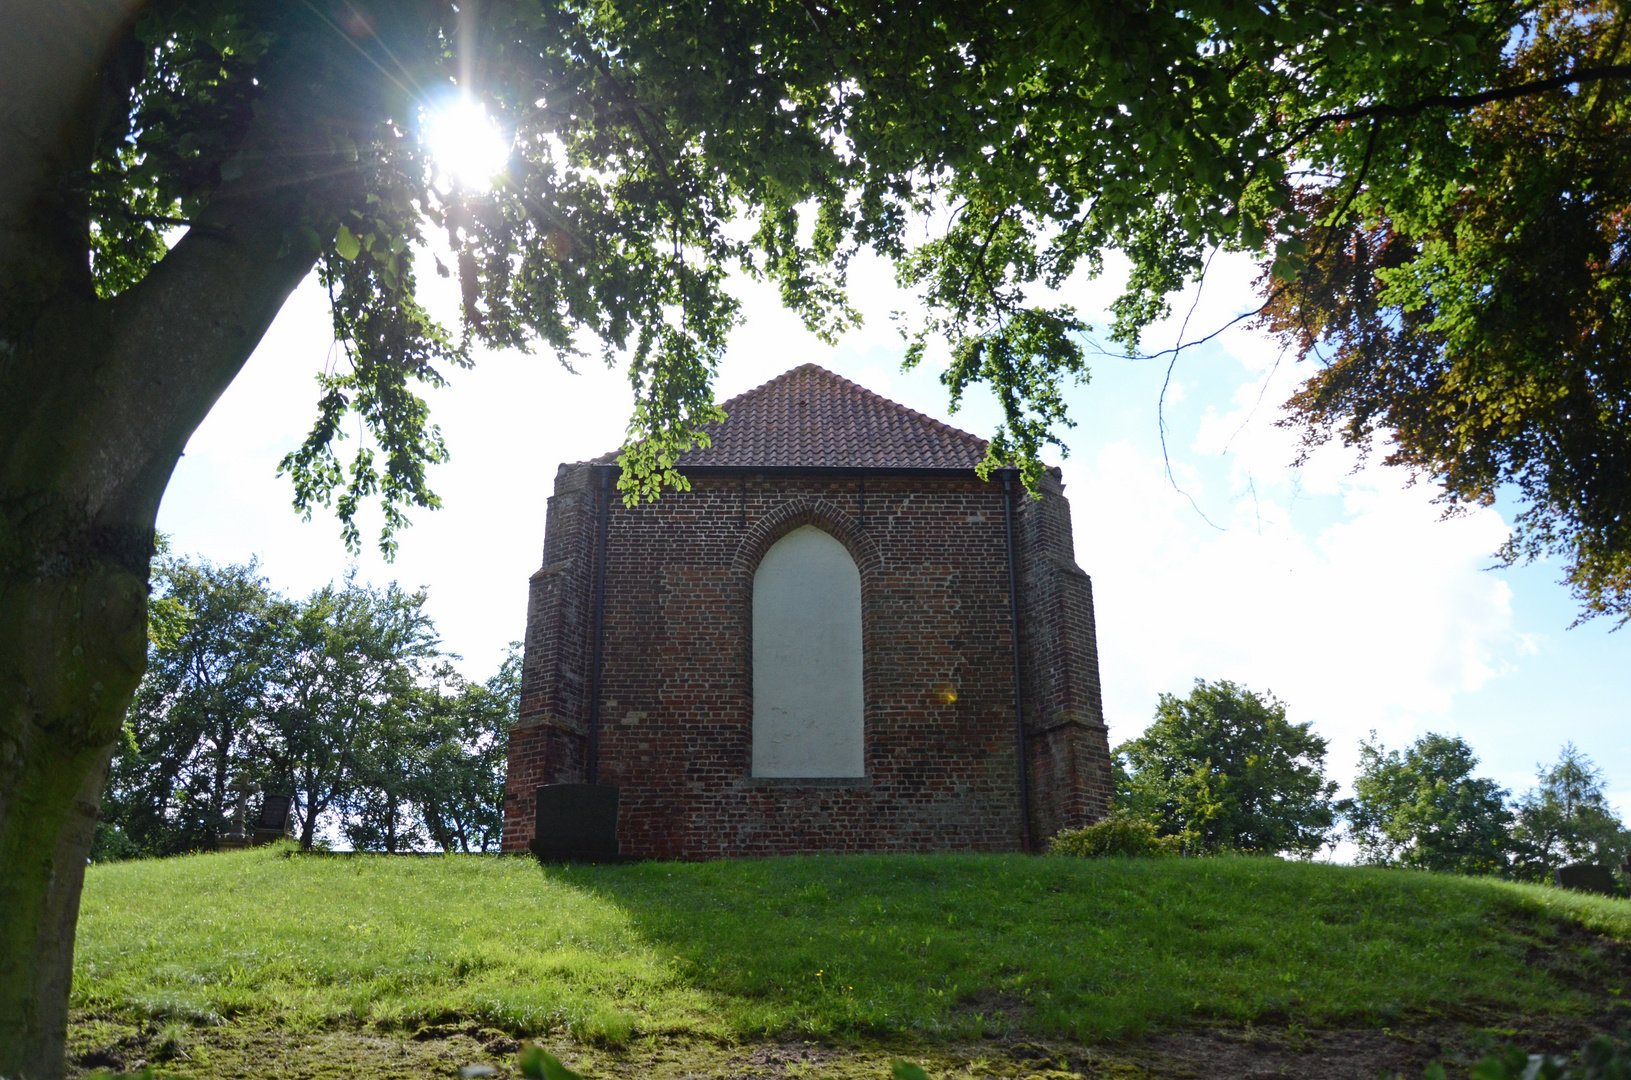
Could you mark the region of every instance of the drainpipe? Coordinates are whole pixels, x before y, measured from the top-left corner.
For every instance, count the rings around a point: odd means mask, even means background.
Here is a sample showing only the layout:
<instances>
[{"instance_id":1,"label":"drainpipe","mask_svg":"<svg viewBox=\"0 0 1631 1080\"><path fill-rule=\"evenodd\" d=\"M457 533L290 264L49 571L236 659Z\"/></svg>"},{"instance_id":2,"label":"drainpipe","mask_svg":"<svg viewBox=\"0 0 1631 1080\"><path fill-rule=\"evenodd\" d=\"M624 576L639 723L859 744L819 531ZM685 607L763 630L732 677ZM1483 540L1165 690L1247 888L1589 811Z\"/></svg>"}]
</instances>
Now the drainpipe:
<instances>
[{"instance_id":1,"label":"drainpipe","mask_svg":"<svg viewBox=\"0 0 1631 1080\"><path fill-rule=\"evenodd\" d=\"M586 778L589 784L598 784L601 682L603 642L603 626L609 509L608 486L610 468L598 466L599 479L597 525L597 541L595 593L592 621L592 645Z\"/></svg>"},{"instance_id":2,"label":"drainpipe","mask_svg":"<svg viewBox=\"0 0 1631 1080\"><path fill-rule=\"evenodd\" d=\"M1033 849L1030 815L1028 762L1024 723L1022 691L1020 630L1015 549L1013 529L1013 500L1012 483L1014 470L1002 470L1004 499L1007 569L1010 604L1015 734L1018 763L1018 780L1021 815L1021 834L1022 850L1029 854Z\"/></svg>"}]
</instances>

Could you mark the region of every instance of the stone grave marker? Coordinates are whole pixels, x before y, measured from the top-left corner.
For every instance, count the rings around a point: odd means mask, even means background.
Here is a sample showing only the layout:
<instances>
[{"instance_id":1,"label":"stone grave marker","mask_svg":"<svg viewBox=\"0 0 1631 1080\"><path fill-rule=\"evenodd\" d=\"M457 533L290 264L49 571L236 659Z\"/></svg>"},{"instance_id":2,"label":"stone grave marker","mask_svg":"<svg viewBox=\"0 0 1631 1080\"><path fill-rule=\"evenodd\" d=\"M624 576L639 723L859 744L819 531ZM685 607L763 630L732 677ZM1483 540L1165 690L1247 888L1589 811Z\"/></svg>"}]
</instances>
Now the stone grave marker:
<instances>
[{"instance_id":1,"label":"stone grave marker","mask_svg":"<svg viewBox=\"0 0 1631 1080\"><path fill-rule=\"evenodd\" d=\"M292 795L268 794L263 797L260 814L255 823L252 842L257 845L269 843L281 838L293 836Z\"/></svg>"},{"instance_id":2,"label":"stone grave marker","mask_svg":"<svg viewBox=\"0 0 1631 1080\"><path fill-rule=\"evenodd\" d=\"M1607 895L1614 895L1620 890L1611 866L1581 863L1557 868L1554 872L1555 883L1560 887L1572 890Z\"/></svg>"}]
</instances>

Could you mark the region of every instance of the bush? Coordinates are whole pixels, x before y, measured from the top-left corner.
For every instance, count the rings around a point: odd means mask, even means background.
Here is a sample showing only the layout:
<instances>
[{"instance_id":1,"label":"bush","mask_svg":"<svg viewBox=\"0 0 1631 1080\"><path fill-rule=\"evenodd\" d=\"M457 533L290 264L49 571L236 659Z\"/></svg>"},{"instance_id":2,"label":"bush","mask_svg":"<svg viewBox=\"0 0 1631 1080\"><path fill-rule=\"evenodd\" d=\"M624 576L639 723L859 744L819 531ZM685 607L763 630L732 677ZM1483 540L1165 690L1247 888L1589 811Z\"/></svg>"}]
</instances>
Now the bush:
<instances>
[{"instance_id":1,"label":"bush","mask_svg":"<svg viewBox=\"0 0 1631 1080\"><path fill-rule=\"evenodd\" d=\"M1179 855L1181 840L1176 836L1160 836L1154 823L1130 811L1116 810L1100 821L1084 828L1062 831L1053 838L1048 849L1049 854L1082 857L1127 856L1134 858Z\"/></svg>"}]
</instances>

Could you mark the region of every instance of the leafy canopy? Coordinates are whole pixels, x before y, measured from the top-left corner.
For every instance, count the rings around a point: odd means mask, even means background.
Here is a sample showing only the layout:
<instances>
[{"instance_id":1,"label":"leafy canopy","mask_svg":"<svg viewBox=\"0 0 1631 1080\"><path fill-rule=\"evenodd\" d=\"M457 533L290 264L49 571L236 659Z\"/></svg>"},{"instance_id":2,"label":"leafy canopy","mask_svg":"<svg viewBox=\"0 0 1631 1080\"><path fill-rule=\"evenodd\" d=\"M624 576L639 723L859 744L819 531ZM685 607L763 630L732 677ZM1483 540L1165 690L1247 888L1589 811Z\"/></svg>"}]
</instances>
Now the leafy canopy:
<instances>
[{"instance_id":1,"label":"leafy canopy","mask_svg":"<svg viewBox=\"0 0 1631 1080\"><path fill-rule=\"evenodd\" d=\"M274 628L288 608L271 592L255 563L222 566L163 554L154 562L155 594L148 613L153 628L146 675L138 689L113 760L98 829L96 855L164 855L193 850L213 850L218 833L226 831L237 800L232 782L243 776L259 779L248 761L258 716L264 713L276 675Z\"/></svg>"},{"instance_id":2,"label":"leafy canopy","mask_svg":"<svg viewBox=\"0 0 1631 1080\"><path fill-rule=\"evenodd\" d=\"M1360 761L1354 796L1337 807L1348 821L1348 833L1359 848L1361 862L1466 874L1486 874L1504 871L1508 864L1508 832L1513 817L1506 804L1507 791L1490 779L1471 775L1479 760L1464 739L1428 733L1402 751L1387 751L1374 737L1360 743Z\"/></svg>"},{"instance_id":3,"label":"leafy canopy","mask_svg":"<svg viewBox=\"0 0 1631 1080\"><path fill-rule=\"evenodd\" d=\"M1389 461L1438 482L1447 510L1491 503L1506 489L1522 501L1501 560L1510 563L1555 554L1585 617L1631 618L1631 289L1631 55L1626 6L1617 0L1537 4L1516 21L1492 91L1467 97L1459 111L1440 107L1402 118L1378 107L1347 125L1367 149L1342 182L1307 181L1292 202L1306 222L1307 258L1297 273L1265 273L1261 283L1269 299L1263 322L1301 357L1315 357L1321 365L1292 399L1286 425L1302 428L1307 449L1334 439L1363 448L1383 439Z\"/></svg>"},{"instance_id":4,"label":"leafy canopy","mask_svg":"<svg viewBox=\"0 0 1631 1080\"><path fill-rule=\"evenodd\" d=\"M1334 822L1331 800L1337 785L1324 776L1326 741L1311 732L1311 723L1290 724L1284 703L1226 680L1210 683L1198 679L1187 698L1161 694L1153 722L1139 738L1124 743L1114 751L1119 765L1117 800L1124 809L1157 819L1167 835L1181 835L1204 851L1292 852L1309 856L1324 844Z\"/></svg>"},{"instance_id":5,"label":"leafy canopy","mask_svg":"<svg viewBox=\"0 0 1631 1080\"><path fill-rule=\"evenodd\" d=\"M483 684L464 681L441 653L423 593L346 583L322 587L304 599L289 600L270 590L255 564L222 565L165 554L154 565L155 590L148 672L139 687L113 760L93 855L97 860L213 849L237 806L237 781L254 780L266 791L292 795L298 838L306 849L323 839L324 825L335 826L359 850L409 850L431 842L445 851L495 851L500 840L507 732L519 705L520 645L513 644L499 671Z\"/></svg>"},{"instance_id":6,"label":"leafy canopy","mask_svg":"<svg viewBox=\"0 0 1631 1080\"><path fill-rule=\"evenodd\" d=\"M1005 412L986 467L1014 462L1034 484L1041 452L1067 424L1062 390L1085 376L1084 324L1070 307L1036 303L1033 294L1122 250L1133 268L1109 333L1129 347L1215 247L1269 253L1279 280L1305 265L1314 213L1295 193L1310 186L1342 195L1347 178L1439 176L1467 151L1464 109L1416 104L1481 91L1508 75L1503 49L1533 10L1510 1L1324 0L1286 4L1198 3L732 3L673 7L628 0L494 0L478 5L163 0L148 6L108 77L128 90L128 122L111 127L79 195L101 295L125 294L165 258L164 232L195 219L222 187L291 184L309 197L284 246L315 256L346 358L320 378L319 416L306 443L284 461L301 510L332 504L356 545L355 512L371 497L384 503L386 551L407 507L437 505L425 471L447 453L416 386L438 385L479 346L550 349L568 363L589 352L626 365L634 398L621 484L629 501L684 483L673 463L720 416L710 386L741 308L725 286L735 269L771 283L811 329L829 340L857 318L844 297L846 263L864 247L897 261L901 282L922 294L929 314L910 330L909 364L943 338L953 360L943 377L955 401L976 384L992 387ZM480 103L510 141L509 165L489 191L460 186L429 155L426 120L457 94ZM459 328L440 327L418 302L413 257L432 234L445 239L463 302ZM352 414L372 437L341 455ZM946 223L925 237L907 226L926 216ZM272 116L275 137L248 137Z\"/></svg>"}]
</instances>

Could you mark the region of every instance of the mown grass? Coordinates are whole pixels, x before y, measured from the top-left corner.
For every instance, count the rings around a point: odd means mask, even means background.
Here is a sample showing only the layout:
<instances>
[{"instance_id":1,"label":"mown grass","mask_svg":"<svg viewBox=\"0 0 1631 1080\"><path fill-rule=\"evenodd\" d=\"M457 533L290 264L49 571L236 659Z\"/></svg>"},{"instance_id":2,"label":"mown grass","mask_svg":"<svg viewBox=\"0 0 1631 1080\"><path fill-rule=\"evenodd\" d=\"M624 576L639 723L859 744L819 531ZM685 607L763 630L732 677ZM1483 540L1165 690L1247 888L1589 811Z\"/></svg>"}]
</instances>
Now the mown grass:
<instances>
[{"instance_id":1,"label":"mown grass","mask_svg":"<svg viewBox=\"0 0 1631 1080\"><path fill-rule=\"evenodd\" d=\"M526 1035L556 1030L616 1044L635 1032L717 1035L905 1034L974 1037L1010 1030L1099 1040L1193 1019L1324 1024L1436 1014L1584 1015L1597 1006L1577 985L1613 975L1565 930L1572 923L1631 940L1631 903L1483 880L1251 858L1084 860L998 856L823 857L543 869L530 860L488 857L306 857L265 850L93 867L88 874L79 935L73 1004L87 1011L158 1017L238 1016L291 1026L360 1022L393 1029L448 1022L479 1022Z\"/></svg>"}]
</instances>

